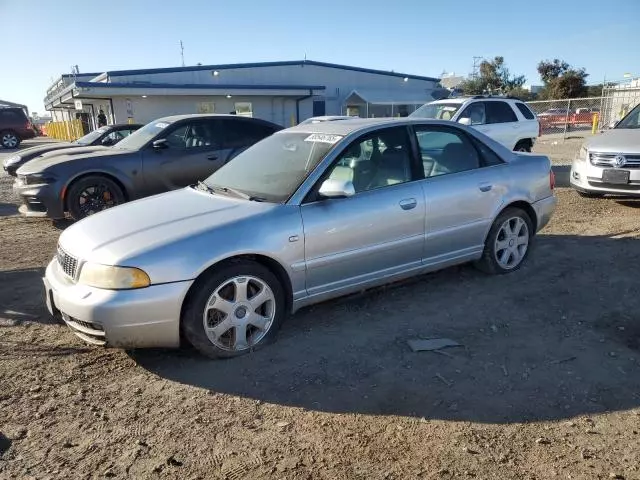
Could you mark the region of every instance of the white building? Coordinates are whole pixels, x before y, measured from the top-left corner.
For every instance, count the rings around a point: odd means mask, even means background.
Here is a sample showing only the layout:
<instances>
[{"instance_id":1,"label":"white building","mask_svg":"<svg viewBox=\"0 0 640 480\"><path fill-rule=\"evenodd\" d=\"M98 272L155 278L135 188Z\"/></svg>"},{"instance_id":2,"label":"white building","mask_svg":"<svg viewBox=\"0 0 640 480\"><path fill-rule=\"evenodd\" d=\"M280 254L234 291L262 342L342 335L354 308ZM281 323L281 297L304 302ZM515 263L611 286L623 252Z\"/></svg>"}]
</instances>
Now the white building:
<instances>
[{"instance_id":1,"label":"white building","mask_svg":"<svg viewBox=\"0 0 640 480\"><path fill-rule=\"evenodd\" d=\"M428 77L305 60L242 64L234 64L114 71L64 75L48 89L44 107L53 114L54 121L82 118L91 128L100 109L104 111L110 123L145 123L166 115L192 113L231 113L262 118L288 127L312 116L346 114L366 117L377 116L406 116L424 103L433 100L432 93L439 89L439 79Z\"/></svg>"}]
</instances>

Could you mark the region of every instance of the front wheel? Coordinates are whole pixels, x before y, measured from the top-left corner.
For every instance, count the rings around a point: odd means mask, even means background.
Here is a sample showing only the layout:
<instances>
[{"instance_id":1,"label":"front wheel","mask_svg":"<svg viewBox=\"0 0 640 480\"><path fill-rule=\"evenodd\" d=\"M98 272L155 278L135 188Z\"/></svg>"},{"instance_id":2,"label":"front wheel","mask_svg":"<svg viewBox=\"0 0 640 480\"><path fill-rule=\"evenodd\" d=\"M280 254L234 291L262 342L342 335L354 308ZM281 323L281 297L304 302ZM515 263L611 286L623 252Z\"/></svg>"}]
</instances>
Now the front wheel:
<instances>
[{"instance_id":1,"label":"front wheel","mask_svg":"<svg viewBox=\"0 0 640 480\"><path fill-rule=\"evenodd\" d=\"M11 149L17 148L20 145L21 141L17 134L11 131L5 131L0 134L0 142L4 148Z\"/></svg>"},{"instance_id":2,"label":"front wheel","mask_svg":"<svg viewBox=\"0 0 640 480\"><path fill-rule=\"evenodd\" d=\"M187 301L182 318L182 326L186 339L201 353L212 358L225 358L243 355L263 346L273 340L286 314L286 305L284 291L277 277L266 267L256 262L245 260L241 260L228 263L197 282L192 293Z\"/></svg>"},{"instance_id":3,"label":"front wheel","mask_svg":"<svg viewBox=\"0 0 640 480\"><path fill-rule=\"evenodd\" d=\"M121 187L115 182L109 178L97 175L90 175L79 180L72 184L68 191L66 198L69 213L74 220L78 220L115 206L125 202L125 196Z\"/></svg>"},{"instance_id":4,"label":"front wheel","mask_svg":"<svg viewBox=\"0 0 640 480\"><path fill-rule=\"evenodd\" d=\"M534 231L531 219L526 212L518 208L508 208L497 217L490 230L486 240L484 249L481 259L475 264L479 269L489 274L503 274L512 272L520 268L528 253L531 240Z\"/></svg>"}]
</instances>

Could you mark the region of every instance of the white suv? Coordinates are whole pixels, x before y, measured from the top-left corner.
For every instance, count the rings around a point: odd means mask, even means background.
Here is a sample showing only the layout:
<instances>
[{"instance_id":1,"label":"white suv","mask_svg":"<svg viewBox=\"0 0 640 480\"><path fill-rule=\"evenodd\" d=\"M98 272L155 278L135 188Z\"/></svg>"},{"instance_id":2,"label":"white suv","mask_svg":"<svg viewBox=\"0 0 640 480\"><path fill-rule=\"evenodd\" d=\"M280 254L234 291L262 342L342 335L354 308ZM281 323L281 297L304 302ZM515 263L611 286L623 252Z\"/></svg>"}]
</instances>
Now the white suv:
<instances>
[{"instance_id":1,"label":"white suv","mask_svg":"<svg viewBox=\"0 0 640 480\"><path fill-rule=\"evenodd\" d=\"M536 140L540 134L540 125L535 115L526 104L516 98L510 97L482 96L465 97L448 98L427 103L408 116L413 117L447 120L469 125L510 149L523 152L530 152Z\"/></svg>"}]
</instances>

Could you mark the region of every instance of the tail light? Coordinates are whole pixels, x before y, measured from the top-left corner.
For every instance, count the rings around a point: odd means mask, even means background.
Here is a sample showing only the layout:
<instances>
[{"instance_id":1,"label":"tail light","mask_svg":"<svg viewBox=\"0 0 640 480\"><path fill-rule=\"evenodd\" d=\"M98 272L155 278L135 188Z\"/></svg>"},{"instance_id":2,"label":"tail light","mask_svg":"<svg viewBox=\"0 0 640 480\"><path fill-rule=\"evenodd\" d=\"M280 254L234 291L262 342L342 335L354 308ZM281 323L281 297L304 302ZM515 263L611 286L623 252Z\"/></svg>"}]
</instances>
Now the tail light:
<instances>
[{"instance_id":1,"label":"tail light","mask_svg":"<svg viewBox=\"0 0 640 480\"><path fill-rule=\"evenodd\" d=\"M33 128L32 123L28 120L27 119L25 126L26 129L31 129Z\"/></svg>"},{"instance_id":2,"label":"tail light","mask_svg":"<svg viewBox=\"0 0 640 480\"><path fill-rule=\"evenodd\" d=\"M550 189L553 191L555 188L556 183L555 180L555 174L553 171L553 169L550 169L549 176L549 181Z\"/></svg>"}]
</instances>

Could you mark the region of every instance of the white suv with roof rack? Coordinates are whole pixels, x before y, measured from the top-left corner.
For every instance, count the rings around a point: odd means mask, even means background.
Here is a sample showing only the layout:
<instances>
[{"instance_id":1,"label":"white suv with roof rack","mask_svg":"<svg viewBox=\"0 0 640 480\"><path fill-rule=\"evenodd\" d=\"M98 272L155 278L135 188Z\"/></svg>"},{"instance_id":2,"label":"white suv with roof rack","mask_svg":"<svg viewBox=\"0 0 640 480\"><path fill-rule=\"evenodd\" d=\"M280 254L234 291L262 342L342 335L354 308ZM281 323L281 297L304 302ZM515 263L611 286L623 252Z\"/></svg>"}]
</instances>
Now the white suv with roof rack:
<instances>
[{"instance_id":1,"label":"white suv with roof rack","mask_svg":"<svg viewBox=\"0 0 640 480\"><path fill-rule=\"evenodd\" d=\"M427 103L408 116L429 119L448 120L471 126L481 132L512 150L524 152L530 152L536 140L540 134L540 125L535 115L524 102L514 97L496 96L480 96L448 98Z\"/></svg>"}]
</instances>

